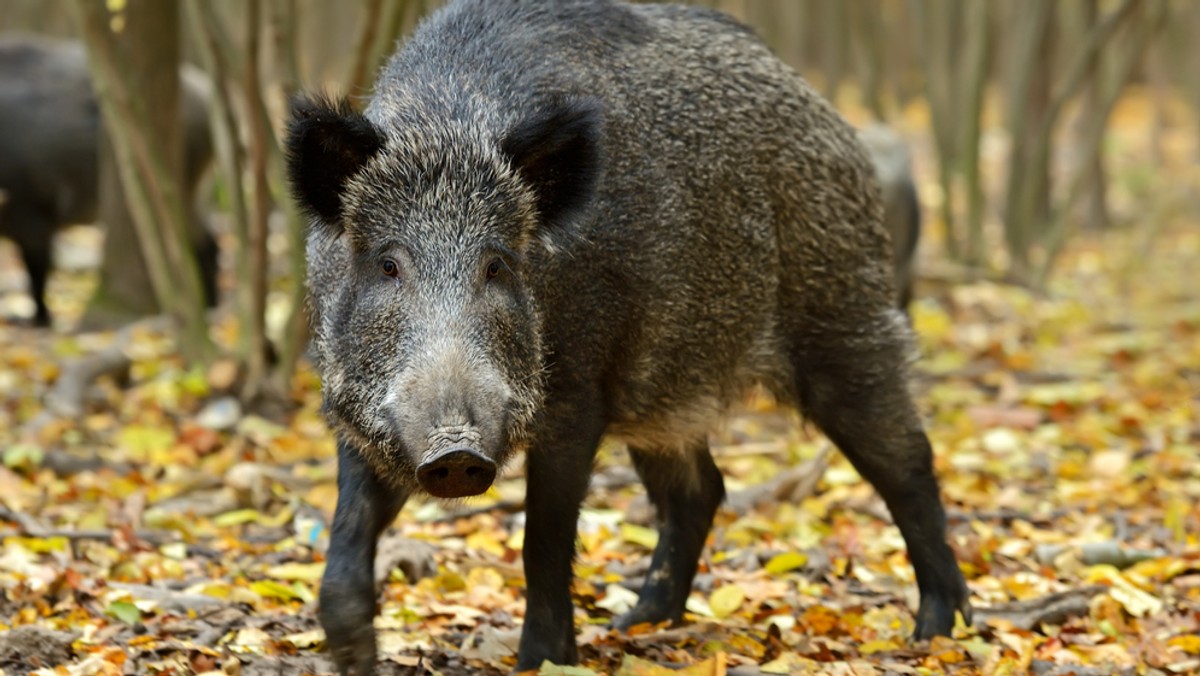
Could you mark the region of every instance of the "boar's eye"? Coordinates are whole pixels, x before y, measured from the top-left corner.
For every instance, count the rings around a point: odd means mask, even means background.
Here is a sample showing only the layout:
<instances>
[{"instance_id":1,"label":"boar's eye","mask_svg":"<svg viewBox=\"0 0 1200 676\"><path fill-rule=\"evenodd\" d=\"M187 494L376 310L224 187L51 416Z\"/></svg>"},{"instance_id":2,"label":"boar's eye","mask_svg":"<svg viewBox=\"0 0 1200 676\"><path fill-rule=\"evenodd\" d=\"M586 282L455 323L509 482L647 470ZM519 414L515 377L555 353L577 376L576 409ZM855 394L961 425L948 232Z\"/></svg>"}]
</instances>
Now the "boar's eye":
<instances>
[{"instance_id":1,"label":"boar's eye","mask_svg":"<svg viewBox=\"0 0 1200 676\"><path fill-rule=\"evenodd\" d=\"M400 271L399 266L394 259L384 259L382 263L382 270L385 275L392 278L396 278L399 277Z\"/></svg>"},{"instance_id":2,"label":"boar's eye","mask_svg":"<svg viewBox=\"0 0 1200 676\"><path fill-rule=\"evenodd\" d=\"M489 280L496 278L500 273L504 267L502 262L499 258L491 260L486 269L486 278Z\"/></svg>"}]
</instances>

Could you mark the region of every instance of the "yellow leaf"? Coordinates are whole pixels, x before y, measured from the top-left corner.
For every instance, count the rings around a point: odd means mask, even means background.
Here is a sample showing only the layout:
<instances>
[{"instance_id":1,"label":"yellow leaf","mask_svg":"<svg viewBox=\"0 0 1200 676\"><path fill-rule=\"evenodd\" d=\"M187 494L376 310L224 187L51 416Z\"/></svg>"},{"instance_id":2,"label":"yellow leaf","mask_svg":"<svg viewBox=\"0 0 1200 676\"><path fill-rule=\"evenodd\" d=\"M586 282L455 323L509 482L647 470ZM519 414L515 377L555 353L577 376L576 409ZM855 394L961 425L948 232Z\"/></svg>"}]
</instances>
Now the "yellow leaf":
<instances>
[{"instance_id":1,"label":"yellow leaf","mask_svg":"<svg viewBox=\"0 0 1200 676\"><path fill-rule=\"evenodd\" d=\"M469 588L473 590L480 589L486 589L498 591L504 588L505 583L503 575L494 568L488 567L480 567L469 570L466 581Z\"/></svg>"},{"instance_id":2,"label":"yellow leaf","mask_svg":"<svg viewBox=\"0 0 1200 676\"><path fill-rule=\"evenodd\" d=\"M616 676L677 676L677 672L667 667L661 666L655 663L630 655L626 655L620 667L616 673Z\"/></svg>"},{"instance_id":3,"label":"yellow leaf","mask_svg":"<svg viewBox=\"0 0 1200 676\"><path fill-rule=\"evenodd\" d=\"M499 557L503 557L506 553L504 545L500 541L501 532L478 531L467 536L465 543L468 548L475 549L487 552Z\"/></svg>"},{"instance_id":4,"label":"yellow leaf","mask_svg":"<svg viewBox=\"0 0 1200 676\"><path fill-rule=\"evenodd\" d=\"M259 519L259 523L264 526L270 528L276 528L281 527L290 522L293 518L294 514L294 510L290 507L284 506L276 515L272 516L261 515Z\"/></svg>"},{"instance_id":5,"label":"yellow leaf","mask_svg":"<svg viewBox=\"0 0 1200 676\"><path fill-rule=\"evenodd\" d=\"M142 425L127 425L119 430L116 435L116 444L129 454L131 459L138 461L147 461L159 454L166 452L173 446L176 440L176 435L173 430L163 427L154 427Z\"/></svg>"},{"instance_id":6,"label":"yellow leaf","mask_svg":"<svg viewBox=\"0 0 1200 676\"><path fill-rule=\"evenodd\" d=\"M1168 640L1168 645L1192 654L1200 655L1200 635L1183 635L1174 637Z\"/></svg>"},{"instance_id":7,"label":"yellow leaf","mask_svg":"<svg viewBox=\"0 0 1200 676\"><path fill-rule=\"evenodd\" d=\"M938 306L921 303L913 305L912 312L913 327L917 334L930 341L942 340L948 337L955 327L955 323L947 313Z\"/></svg>"},{"instance_id":8,"label":"yellow leaf","mask_svg":"<svg viewBox=\"0 0 1200 676\"><path fill-rule=\"evenodd\" d=\"M894 640L890 639L874 640L865 642L859 648L859 652L864 655L868 655L881 652L898 650L901 646Z\"/></svg>"},{"instance_id":9,"label":"yellow leaf","mask_svg":"<svg viewBox=\"0 0 1200 676\"><path fill-rule=\"evenodd\" d=\"M525 530L522 528L512 533L507 542L506 541L506 546L510 549L518 551L523 549Z\"/></svg>"},{"instance_id":10,"label":"yellow leaf","mask_svg":"<svg viewBox=\"0 0 1200 676\"><path fill-rule=\"evenodd\" d=\"M807 555L801 552L789 552L776 555L769 560L764 569L772 575L778 575L804 566L807 562Z\"/></svg>"},{"instance_id":11,"label":"yellow leaf","mask_svg":"<svg viewBox=\"0 0 1200 676\"><path fill-rule=\"evenodd\" d=\"M272 578L283 580L315 581L320 579L324 572L325 562L313 563L306 563L292 562L271 567L266 570L266 575Z\"/></svg>"},{"instance_id":12,"label":"yellow leaf","mask_svg":"<svg viewBox=\"0 0 1200 676\"><path fill-rule=\"evenodd\" d=\"M606 587L604 598L596 602L596 606L617 614L625 613L635 606L639 598L638 594L635 593L618 584L611 584Z\"/></svg>"},{"instance_id":13,"label":"yellow leaf","mask_svg":"<svg viewBox=\"0 0 1200 676\"><path fill-rule=\"evenodd\" d=\"M728 638L725 645L729 652L744 657L749 657L757 661L761 661L765 655L766 645L754 637L747 633L738 633Z\"/></svg>"},{"instance_id":14,"label":"yellow leaf","mask_svg":"<svg viewBox=\"0 0 1200 676\"><path fill-rule=\"evenodd\" d=\"M265 649L271 640L270 635L262 629L250 627L239 629L232 642L233 646L241 649L245 651L257 651Z\"/></svg>"},{"instance_id":15,"label":"yellow leaf","mask_svg":"<svg viewBox=\"0 0 1200 676\"><path fill-rule=\"evenodd\" d=\"M768 674L785 674L818 673L820 664L812 660L800 656L793 652L784 652L776 659L766 663L760 667L761 672Z\"/></svg>"},{"instance_id":16,"label":"yellow leaf","mask_svg":"<svg viewBox=\"0 0 1200 676\"><path fill-rule=\"evenodd\" d=\"M60 536L55 536L47 538L27 537L13 537L5 538L3 543L6 548L10 546L20 546L35 554L43 554L67 551L69 544L68 538Z\"/></svg>"},{"instance_id":17,"label":"yellow leaf","mask_svg":"<svg viewBox=\"0 0 1200 676\"><path fill-rule=\"evenodd\" d=\"M311 649L317 646L325 640L324 630L318 629L296 633L284 636L282 640L290 643L299 648Z\"/></svg>"},{"instance_id":18,"label":"yellow leaf","mask_svg":"<svg viewBox=\"0 0 1200 676\"><path fill-rule=\"evenodd\" d=\"M538 676L596 676L596 672L585 667L556 665L546 660L536 672Z\"/></svg>"},{"instance_id":19,"label":"yellow leaf","mask_svg":"<svg viewBox=\"0 0 1200 676\"><path fill-rule=\"evenodd\" d=\"M163 556L174 560L181 561L187 558L187 546L184 542L164 543L160 548L160 552Z\"/></svg>"},{"instance_id":20,"label":"yellow leaf","mask_svg":"<svg viewBox=\"0 0 1200 676\"><path fill-rule=\"evenodd\" d=\"M201 594L221 599L229 599L233 588L223 582L214 582L212 583L201 583L187 588L185 592L191 594Z\"/></svg>"},{"instance_id":21,"label":"yellow leaf","mask_svg":"<svg viewBox=\"0 0 1200 676\"><path fill-rule=\"evenodd\" d=\"M227 527L259 521L262 516L258 510L250 509L242 509L223 513L213 518L213 524L218 527Z\"/></svg>"},{"instance_id":22,"label":"yellow leaf","mask_svg":"<svg viewBox=\"0 0 1200 676\"><path fill-rule=\"evenodd\" d=\"M954 639L942 636L932 638L929 649L932 656L945 664L957 664L967 660L967 655Z\"/></svg>"},{"instance_id":23,"label":"yellow leaf","mask_svg":"<svg viewBox=\"0 0 1200 676\"><path fill-rule=\"evenodd\" d=\"M1113 598L1120 602L1127 612L1134 617L1142 617L1158 613L1163 607L1163 601L1153 595L1138 588L1131 582L1114 566L1105 564L1089 567L1086 576L1087 581L1094 583L1105 582L1111 585L1108 593Z\"/></svg>"},{"instance_id":24,"label":"yellow leaf","mask_svg":"<svg viewBox=\"0 0 1200 676\"><path fill-rule=\"evenodd\" d=\"M620 525L620 535L623 540L650 549L654 549L658 541L658 532L652 529L632 524L625 523Z\"/></svg>"},{"instance_id":25,"label":"yellow leaf","mask_svg":"<svg viewBox=\"0 0 1200 676\"><path fill-rule=\"evenodd\" d=\"M685 608L690 613L704 617L715 617L711 609L707 600L700 596L696 595L690 595L686 601Z\"/></svg>"},{"instance_id":26,"label":"yellow leaf","mask_svg":"<svg viewBox=\"0 0 1200 676\"><path fill-rule=\"evenodd\" d=\"M301 598L296 591L290 587L272 580L261 580L252 583L250 587L253 591L263 597L279 599L280 600L296 600Z\"/></svg>"},{"instance_id":27,"label":"yellow leaf","mask_svg":"<svg viewBox=\"0 0 1200 676\"><path fill-rule=\"evenodd\" d=\"M715 590L710 596L709 605L714 615L720 620L730 616L740 608L745 599L745 594L741 587L735 584L728 584Z\"/></svg>"},{"instance_id":28,"label":"yellow leaf","mask_svg":"<svg viewBox=\"0 0 1200 676\"><path fill-rule=\"evenodd\" d=\"M678 676L725 676L726 672L727 655L723 652L720 652L711 658L674 672Z\"/></svg>"}]
</instances>

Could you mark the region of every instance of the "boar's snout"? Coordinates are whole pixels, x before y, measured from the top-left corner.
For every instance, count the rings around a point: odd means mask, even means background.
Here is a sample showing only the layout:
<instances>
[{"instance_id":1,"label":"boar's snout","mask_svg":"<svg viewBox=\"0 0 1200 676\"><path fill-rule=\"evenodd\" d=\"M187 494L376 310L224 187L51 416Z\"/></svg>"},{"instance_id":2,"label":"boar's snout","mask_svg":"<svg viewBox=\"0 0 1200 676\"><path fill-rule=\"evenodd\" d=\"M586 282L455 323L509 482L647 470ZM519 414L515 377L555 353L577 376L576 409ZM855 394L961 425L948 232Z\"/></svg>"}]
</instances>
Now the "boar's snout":
<instances>
[{"instance_id":1,"label":"boar's snout","mask_svg":"<svg viewBox=\"0 0 1200 676\"><path fill-rule=\"evenodd\" d=\"M479 495L488 489L494 480L497 472L496 463L471 447L460 446L449 448L424 461L417 469L417 478L421 487L431 495L441 498L458 498Z\"/></svg>"}]
</instances>

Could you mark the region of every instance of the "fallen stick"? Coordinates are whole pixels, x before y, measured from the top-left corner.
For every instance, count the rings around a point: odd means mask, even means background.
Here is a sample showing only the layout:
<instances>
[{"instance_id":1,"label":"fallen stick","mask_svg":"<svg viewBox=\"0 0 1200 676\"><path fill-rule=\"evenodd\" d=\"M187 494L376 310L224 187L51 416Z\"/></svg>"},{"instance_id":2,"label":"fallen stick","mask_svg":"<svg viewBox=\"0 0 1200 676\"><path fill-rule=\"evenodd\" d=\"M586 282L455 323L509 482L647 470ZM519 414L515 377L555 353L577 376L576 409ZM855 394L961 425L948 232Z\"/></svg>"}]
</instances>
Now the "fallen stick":
<instances>
[{"instance_id":1,"label":"fallen stick","mask_svg":"<svg viewBox=\"0 0 1200 676\"><path fill-rule=\"evenodd\" d=\"M1060 625L1072 617L1088 614L1091 598L1105 592L1109 587L1102 585L1093 585L1041 597L989 607L974 607L973 612L973 624L977 627L985 627L989 620L999 620L1011 623L1014 627L1025 630L1032 630L1043 624Z\"/></svg>"},{"instance_id":2,"label":"fallen stick","mask_svg":"<svg viewBox=\"0 0 1200 676\"><path fill-rule=\"evenodd\" d=\"M218 598L200 594L191 594L154 586L113 582L109 582L107 586L111 589L127 592L136 599L152 601L165 610L185 614L189 611L200 611L226 605L226 602Z\"/></svg>"},{"instance_id":3,"label":"fallen stick","mask_svg":"<svg viewBox=\"0 0 1200 676\"><path fill-rule=\"evenodd\" d=\"M62 529L32 530L20 527L16 530L0 530L0 539L11 537L19 537L45 539L56 538L62 538L72 541L94 540L99 541L112 541L120 531L108 530L66 530ZM168 531L142 531L133 531L134 538L156 546L185 541L179 534Z\"/></svg>"},{"instance_id":4,"label":"fallen stick","mask_svg":"<svg viewBox=\"0 0 1200 676\"><path fill-rule=\"evenodd\" d=\"M112 530L71 530L47 528L32 515L0 505L0 521L8 521L16 524L17 530L0 530L0 539L11 537L21 537L46 539L60 537L73 542L83 540L97 540L106 541L114 539L122 531ZM133 537L157 546L173 542L182 541L180 534L171 531L139 530L131 532Z\"/></svg>"},{"instance_id":5,"label":"fallen stick","mask_svg":"<svg viewBox=\"0 0 1200 676\"><path fill-rule=\"evenodd\" d=\"M95 381L104 376L120 373L128 369L133 360L126 353L136 334L147 331L163 331L171 325L172 320L165 316L156 316L134 322L118 330L109 346L100 351L75 358L66 363L51 389L44 397L45 408L23 427L23 436L27 439L36 438L39 431L54 420L64 418L76 419L84 414L87 391Z\"/></svg>"},{"instance_id":6,"label":"fallen stick","mask_svg":"<svg viewBox=\"0 0 1200 676\"><path fill-rule=\"evenodd\" d=\"M0 520L7 521L15 523L18 527L20 534L30 535L44 530L39 522L31 515L0 505Z\"/></svg>"},{"instance_id":7,"label":"fallen stick","mask_svg":"<svg viewBox=\"0 0 1200 676\"><path fill-rule=\"evenodd\" d=\"M832 447L829 442L823 442L816 457L795 468L785 471L769 481L732 493L727 498L726 507L737 514L743 515L763 504L777 504L781 502L796 503L813 494L819 482L828 468Z\"/></svg>"},{"instance_id":8,"label":"fallen stick","mask_svg":"<svg viewBox=\"0 0 1200 676\"><path fill-rule=\"evenodd\" d=\"M1019 520L1031 523L1046 523L1051 522L1069 514L1070 510L1061 509L1052 511L1046 514L1039 515L1013 510L1002 509L997 511L988 511L974 512L954 510L948 510L946 514L947 522L969 521L991 521L1010 522Z\"/></svg>"}]
</instances>

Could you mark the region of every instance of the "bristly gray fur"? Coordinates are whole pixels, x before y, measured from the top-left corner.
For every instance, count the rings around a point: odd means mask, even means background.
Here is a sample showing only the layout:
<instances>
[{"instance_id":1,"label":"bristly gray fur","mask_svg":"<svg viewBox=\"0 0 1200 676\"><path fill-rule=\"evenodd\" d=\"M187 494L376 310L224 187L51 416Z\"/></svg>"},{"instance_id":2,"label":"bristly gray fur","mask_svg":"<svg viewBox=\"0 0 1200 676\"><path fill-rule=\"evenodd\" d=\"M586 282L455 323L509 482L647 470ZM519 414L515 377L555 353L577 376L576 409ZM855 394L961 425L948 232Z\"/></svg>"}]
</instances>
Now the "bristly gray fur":
<instances>
[{"instance_id":1,"label":"bristly gray fur","mask_svg":"<svg viewBox=\"0 0 1200 676\"><path fill-rule=\"evenodd\" d=\"M705 434L715 415L760 379L793 401L791 363L782 357L784 336L813 332L860 334L865 316L878 336L900 331L890 308L878 302L891 294L880 202L870 166L852 131L821 98L746 31L730 31L728 18L687 8L578 0L535 2L466 0L428 20L384 70L365 115L385 132L388 147L352 180L347 194L349 233L310 252L318 350L323 356L350 342L352 350L326 362L329 394L338 397L346 369L371 376L356 383L353 398L362 403L385 395L378 376L403 364L381 364L399 319L384 312L346 336L352 317L340 316L351 281L352 253L388 240L419 242L424 260L443 265L479 256L469 245L492 238L527 256L523 269L531 302L548 326L528 335L565 336L587 325L589 336L572 336L572 375L609 382L613 431L627 438L674 439L679 446ZM547 98L565 95L596 97L605 102L603 147L606 164L593 208L550 253L536 246L531 205L497 146L505 134ZM348 426L366 441L382 441L364 424Z\"/></svg>"}]
</instances>

